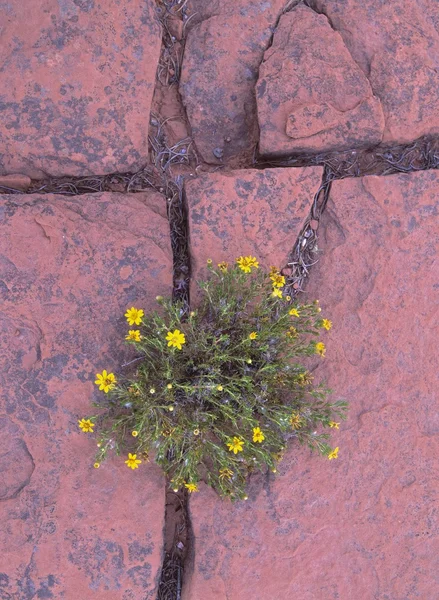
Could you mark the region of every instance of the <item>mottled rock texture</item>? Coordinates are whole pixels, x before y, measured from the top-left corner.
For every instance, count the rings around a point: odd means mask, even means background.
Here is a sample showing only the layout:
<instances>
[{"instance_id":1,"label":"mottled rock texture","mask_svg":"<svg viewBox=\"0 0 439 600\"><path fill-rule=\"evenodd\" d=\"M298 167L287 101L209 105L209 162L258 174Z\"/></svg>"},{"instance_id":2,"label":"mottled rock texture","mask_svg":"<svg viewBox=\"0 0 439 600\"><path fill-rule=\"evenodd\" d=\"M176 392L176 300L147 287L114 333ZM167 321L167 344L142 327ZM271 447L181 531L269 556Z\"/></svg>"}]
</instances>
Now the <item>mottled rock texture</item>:
<instances>
[{"instance_id":1,"label":"mottled rock texture","mask_svg":"<svg viewBox=\"0 0 439 600\"><path fill-rule=\"evenodd\" d=\"M28 176L21 174L10 174L8 175L0 176L0 191L9 190L14 190L27 191L31 184L31 180Z\"/></svg>"},{"instance_id":2,"label":"mottled rock texture","mask_svg":"<svg viewBox=\"0 0 439 600\"><path fill-rule=\"evenodd\" d=\"M127 468L122 457L112 457L98 469L93 469L96 441L93 435L80 432L77 419L100 411L91 404L104 398L94 384L95 374L105 368L113 370L133 354L122 344L127 327L123 314L128 306L151 307L156 294L170 294L172 282L172 262L165 199L156 192L125 195L104 193L77 197L22 195L0 196L0 332L0 570L0 598L26 600L33 598L117 600L155 599L157 577L161 561L164 508L164 483L157 467L144 463L136 473Z\"/></svg>"},{"instance_id":3,"label":"mottled rock texture","mask_svg":"<svg viewBox=\"0 0 439 600\"><path fill-rule=\"evenodd\" d=\"M95 0L40 0L36 2L8 2L0 4L0 17L2 41L0 49L0 174L20 172L34 177L68 175L100 174L119 171L133 171L143 167L148 157L147 135L150 109L161 42L161 31L155 17L155 3L151 0L109 0L100 3Z\"/></svg>"},{"instance_id":4,"label":"mottled rock texture","mask_svg":"<svg viewBox=\"0 0 439 600\"><path fill-rule=\"evenodd\" d=\"M191 579L187 581L184 600L224 600L231 598L323 600L356 598L388 600L436 598L438 586L438 444L439 422L437 403L438 376L437 351L439 305L438 252L439 173L432 171L416 174L343 180L333 184L330 202L322 221L320 262L314 269L307 296L320 299L323 311L335 323L332 331L326 335L327 357L314 366L315 379L326 380L335 393L351 402L349 418L333 436L333 444L340 447L339 458L330 462L302 448L292 447L276 473L254 479L249 487L249 501L230 505L205 488L191 498L191 512L197 558Z\"/></svg>"},{"instance_id":5,"label":"mottled rock texture","mask_svg":"<svg viewBox=\"0 0 439 600\"><path fill-rule=\"evenodd\" d=\"M273 265L281 268L285 265L306 217L309 213L314 195L317 191L321 182L322 168L317 167L292 169L238 170L228 174L216 173L205 174L196 179L186 183L186 193L189 210L189 227L193 282L206 277L206 260L233 262L239 255L250 255L258 257L261 265L267 268Z\"/></svg>"},{"instance_id":6,"label":"mottled rock texture","mask_svg":"<svg viewBox=\"0 0 439 600\"><path fill-rule=\"evenodd\" d=\"M187 112L196 146L203 159L210 163L228 163L239 164L239 160L249 160L252 156L258 137L256 107L254 95L254 89L264 52L268 45L278 18L285 4L285 0L272 0L268 2L255 2L251 0L231 0L208 2L201 0L188 0L187 9L193 16L189 22L180 86L180 90Z\"/></svg>"},{"instance_id":7,"label":"mottled rock texture","mask_svg":"<svg viewBox=\"0 0 439 600\"><path fill-rule=\"evenodd\" d=\"M439 14L436 0L395 0L388 2L381 0L311 0L310 4L318 11L327 14L334 29L340 33L353 58L368 78L375 95L380 99L385 117L384 142L406 143L423 135L439 133Z\"/></svg>"},{"instance_id":8,"label":"mottled rock texture","mask_svg":"<svg viewBox=\"0 0 439 600\"><path fill-rule=\"evenodd\" d=\"M273 43L265 54L259 72L256 94L260 132L259 151L263 154L280 155L297 152L358 148L378 144L382 139L384 120L380 102L373 94L367 78L352 58L340 35L332 29L326 17L301 4L281 17L273 39Z\"/></svg>"}]
</instances>

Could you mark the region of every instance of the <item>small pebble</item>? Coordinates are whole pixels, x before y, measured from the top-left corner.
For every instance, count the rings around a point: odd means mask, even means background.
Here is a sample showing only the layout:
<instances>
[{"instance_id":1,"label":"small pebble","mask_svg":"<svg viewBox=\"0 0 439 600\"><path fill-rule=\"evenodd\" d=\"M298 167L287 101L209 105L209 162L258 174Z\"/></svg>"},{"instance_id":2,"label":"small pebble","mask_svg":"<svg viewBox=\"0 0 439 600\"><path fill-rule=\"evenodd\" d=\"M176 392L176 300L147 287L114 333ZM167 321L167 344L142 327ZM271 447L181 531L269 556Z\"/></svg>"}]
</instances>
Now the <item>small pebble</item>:
<instances>
[{"instance_id":1,"label":"small pebble","mask_svg":"<svg viewBox=\"0 0 439 600\"><path fill-rule=\"evenodd\" d=\"M224 154L224 152L222 148L218 147L219 148L215 148L213 151L214 156L218 159L222 159Z\"/></svg>"}]
</instances>

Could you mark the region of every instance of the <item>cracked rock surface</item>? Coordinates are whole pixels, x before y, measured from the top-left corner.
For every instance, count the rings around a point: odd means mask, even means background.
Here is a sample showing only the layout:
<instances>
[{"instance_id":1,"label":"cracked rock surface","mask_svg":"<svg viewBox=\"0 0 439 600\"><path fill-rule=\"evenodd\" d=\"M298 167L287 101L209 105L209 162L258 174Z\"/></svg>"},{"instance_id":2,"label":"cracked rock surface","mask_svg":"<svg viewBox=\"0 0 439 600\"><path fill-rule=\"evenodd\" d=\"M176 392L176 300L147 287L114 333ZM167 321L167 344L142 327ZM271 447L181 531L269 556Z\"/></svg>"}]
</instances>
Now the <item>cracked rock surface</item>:
<instances>
[{"instance_id":1,"label":"cracked rock surface","mask_svg":"<svg viewBox=\"0 0 439 600\"><path fill-rule=\"evenodd\" d=\"M319 167L294 169L236 170L229 174L209 173L186 183L186 195L188 204L190 245L192 261L192 290L196 290L195 282L207 277L206 261L213 258L216 262L225 261L231 264L240 255L250 255L258 257L261 267L268 268L273 265L279 267L286 266L289 254L309 212L313 196L319 187L323 169Z\"/></svg>"},{"instance_id":2,"label":"cracked rock surface","mask_svg":"<svg viewBox=\"0 0 439 600\"><path fill-rule=\"evenodd\" d=\"M327 15L334 28L342 37L353 58L368 78L374 94L380 99L385 119L383 142L407 143L423 135L439 133L439 16L437 2L433 0L393 0L389 3L378 0L310 0L309 4L317 10Z\"/></svg>"},{"instance_id":3,"label":"cracked rock surface","mask_svg":"<svg viewBox=\"0 0 439 600\"><path fill-rule=\"evenodd\" d=\"M0 4L1 41L0 56L0 174L22 172L32 177L99 174L121 171L134 171L143 167L148 160L147 127L161 43L161 30L155 18L155 3L151 0L132 0L126 5L118 0L108 0L104 3L87 0L64 1L42 0L38 2L9 2Z\"/></svg>"},{"instance_id":4,"label":"cracked rock surface","mask_svg":"<svg viewBox=\"0 0 439 600\"><path fill-rule=\"evenodd\" d=\"M339 459L331 462L297 446L290 448L276 475L257 476L250 483L247 502L226 503L205 487L191 499L191 516L195 535L197 559L192 576L187 582L184 600L224 600L232 598L320 600L362 598L435 598L436 592L438 517L437 463L439 423L436 398L438 385L437 356L439 286L437 264L439 247L438 218L439 174L434 172L335 181L322 225L320 261L313 272L307 292L309 299L319 298L325 315L333 319L334 327L324 340L328 350L326 359L311 366L317 380L326 380L336 395L350 401L349 419L333 434L333 444L340 447Z\"/></svg>"},{"instance_id":5,"label":"cracked rock surface","mask_svg":"<svg viewBox=\"0 0 439 600\"><path fill-rule=\"evenodd\" d=\"M172 283L172 261L165 198L153 191L128 196L106 193L75 197L27 195L0 196L1 333L0 342L1 437L0 468L0 544L2 551L0 597L27 600L33 598L125 600L154 597L161 560L162 545L164 481L157 466L143 465L142 472L131 473L120 457L97 469L93 468L96 438L79 430L77 419L98 412L91 403L102 399L93 382L98 371L119 368L121 360L133 358L122 342L127 328L123 313L132 304L150 310L156 294L170 295Z\"/></svg>"},{"instance_id":6,"label":"cracked rock surface","mask_svg":"<svg viewBox=\"0 0 439 600\"><path fill-rule=\"evenodd\" d=\"M352 58L339 33L333 31L326 17L302 5L298 5L291 11L283 15L275 32L272 45L266 52L260 68L256 91L260 136L259 150L261 154L280 155L296 152L338 150L377 145L382 140L384 121L380 100L373 95L371 87L366 77Z\"/></svg>"},{"instance_id":7,"label":"cracked rock surface","mask_svg":"<svg viewBox=\"0 0 439 600\"><path fill-rule=\"evenodd\" d=\"M259 67L278 18L285 4L285 0L273 0L269 2L255 2L251 0L230 0L208 3L201 0L188 0L188 8L193 16L192 25L188 25L188 31L180 85L180 91L187 113L195 143L204 161L217 164L237 163L252 156L258 137L254 88L257 80Z\"/></svg>"},{"instance_id":8,"label":"cracked rock surface","mask_svg":"<svg viewBox=\"0 0 439 600\"><path fill-rule=\"evenodd\" d=\"M337 177L439 167L439 17L437 0L291 0L12 0L0 3L0 193L0 225L0 600L156 600L162 564L162 589L178 598L183 575L183 600L435 600L437 596L438 365L437 358L439 281L437 276L439 171L334 181L320 230L318 221L326 196L319 194L308 229L297 239L321 183ZM200 492L190 495L191 530L182 494L172 499L182 519L165 518L165 482L157 466L144 463L136 473L126 468L123 457L112 456L101 468L93 469L96 438L80 432L77 421L96 412L91 402L103 399L93 382L102 368L124 373L123 363L134 357L124 344L126 307L156 308L156 295L186 299L190 278L192 307L197 308L196 281L205 277L206 259L232 261L241 254L252 254L264 267L285 265L292 250L304 247L316 234L319 244L301 257L312 270L306 297L317 299L335 327L323 338L328 350L324 361L310 361L312 373L350 403L349 418L331 438L340 448L338 460L328 461L293 445L275 473L252 476L246 501L230 505L200 483ZM181 552L164 559L164 537L167 549Z\"/></svg>"}]
</instances>

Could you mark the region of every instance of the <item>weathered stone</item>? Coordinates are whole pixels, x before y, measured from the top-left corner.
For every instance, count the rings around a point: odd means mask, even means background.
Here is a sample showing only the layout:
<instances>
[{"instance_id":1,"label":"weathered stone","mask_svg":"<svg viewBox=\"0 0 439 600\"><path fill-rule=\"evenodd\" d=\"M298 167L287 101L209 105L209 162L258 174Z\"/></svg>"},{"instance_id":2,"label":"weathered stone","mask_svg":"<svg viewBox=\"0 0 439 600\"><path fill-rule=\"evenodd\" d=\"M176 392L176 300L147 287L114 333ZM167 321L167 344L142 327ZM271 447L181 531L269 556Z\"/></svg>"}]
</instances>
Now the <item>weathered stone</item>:
<instances>
[{"instance_id":1,"label":"weathered stone","mask_svg":"<svg viewBox=\"0 0 439 600\"><path fill-rule=\"evenodd\" d=\"M22 439L14 438L9 430L2 434L2 446L0 449L0 501L8 500L16 497L20 492L29 482L35 466L25 443Z\"/></svg>"},{"instance_id":2,"label":"weathered stone","mask_svg":"<svg viewBox=\"0 0 439 600\"><path fill-rule=\"evenodd\" d=\"M227 174L215 173L203 174L198 178L186 183L186 192L189 209L189 224L193 282L203 279L206 274L206 261L209 257L216 262L225 261L233 264L236 258L242 255L256 256L264 267L285 265L306 217L309 213L314 195L317 191L321 182L322 168L239 170Z\"/></svg>"},{"instance_id":3,"label":"weathered stone","mask_svg":"<svg viewBox=\"0 0 439 600\"><path fill-rule=\"evenodd\" d=\"M93 381L102 368L118 371L122 362L133 356L123 342L127 327L123 314L129 305L150 309L157 294L170 295L172 282L172 261L165 198L154 191L129 195L102 193L71 198L47 195L0 195L0 298L0 440L0 499L0 510L1 598L42 598L126 600L155 597L158 572L161 561L164 508L164 482L156 465L142 464L136 473L127 468L122 457L111 456L98 470L93 468L96 443L94 434L83 434L78 427L79 418L100 412L91 402L103 400Z\"/></svg>"},{"instance_id":4,"label":"weathered stone","mask_svg":"<svg viewBox=\"0 0 439 600\"><path fill-rule=\"evenodd\" d=\"M0 192L4 188L18 190L23 191L27 191L31 184L31 180L28 176L21 174L10 174L8 175L0 176Z\"/></svg>"},{"instance_id":5,"label":"weathered stone","mask_svg":"<svg viewBox=\"0 0 439 600\"><path fill-rule=\"evenodd\" d=\"M388 2L373 0L312 0L311 5L317 10L326 14L335 30L339 31L352 56L368 78L374 93L381 101L385 119L383 142L407 143L425 134L439 134L439 26L437 0L418 0L414 2L395 0Z\"/></svg>"},{"instance_id":6,"label":"weathered stone","mask_svg":"<svg viewBox=\"0 0 439 600\"><path fill-rule=\"evenodd\" d=\"M132 0L128 3L115 0L99 3L92 0L40 0L31 4L23 2L2 3L0 7L0 21L2 25L2 40L0 54L0 174L17 171L36 178L46 175L83 175L142 169L147 160L147 140L149 113L161 43L160 28L155 17L155 4L153 0Z\"/></svg>"},{"instance_id":7,"label":"weathered stone","mask_svg":"<svg viewBox=\"0 0 439 600\"><path fill-rule=\"evenodd\" d=\"M252 0L228 0L208 3L198 0L189 0L188 9L193 16L189 24L181 77L180 90L191 126L196 148L207 163L231 163L236 165L252 156L258 135L254 88L263 54L269 42L278 17L284 7L284 0L260 3ZM217 150L222 149L222 156Z\"/></svg>"},{"instance_id":8,"label":"weathered stone","mask_svg":"<svg viewBox=\"0 0 439 600\"><path fill-rule=\"evenodd\" d=\"M340 35L332 29L326 17L318 14L303 5L299 5L281 17L274 35L273 44L265 54L260 69L256 92L260 133L260 154L281 155L296 152L319 151L365 147L379 143L382 138L384 122L380 101L374 96L367 78L353 60Z\"/></svg>"},{"instance_id":9,"label":"weathered stone","mask_svg":"<svg viewBox=\"0 0 439 600\"><path fill-rule=\"evenodd\" d=\"M253 479L249 487L249 501L230 505L205 487L191 498L191 513L197 559L191 579L187 581L184 600L243 598L266 600L296 598L300 600L370 598L390 599L433 598L437 595L438 552L438 444L439 421L437 407L438 372L437 357L439 287L437 261L439 246L438 214L439 173L433 171L415 174L335 181L320 230L320 260L313 270L307 295L309 299L321 298L322 314L333 320L333 329L323 337L328 349L326 359L316 361L315 380L326 380L336 396L350 401L349 421L333 431L332 444L340 447L338 460L329 461L297 446L291 449L275 474Z\"/></svg>"}]
</instances>

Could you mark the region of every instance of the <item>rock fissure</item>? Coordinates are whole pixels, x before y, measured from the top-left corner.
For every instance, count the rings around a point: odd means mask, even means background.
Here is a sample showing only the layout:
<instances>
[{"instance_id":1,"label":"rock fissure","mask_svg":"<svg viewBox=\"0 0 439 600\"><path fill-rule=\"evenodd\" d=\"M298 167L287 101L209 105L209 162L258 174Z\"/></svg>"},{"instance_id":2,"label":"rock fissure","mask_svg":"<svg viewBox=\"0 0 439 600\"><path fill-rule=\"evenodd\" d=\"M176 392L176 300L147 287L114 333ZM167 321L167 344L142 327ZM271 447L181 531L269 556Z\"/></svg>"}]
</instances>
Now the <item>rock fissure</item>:
<instances>
[{"instance_id":1,"label":"rock fissure","mask_svg":"<svg viewBox=\"0 0 439 600\"><path fill-rule=\"evenodd\" d=\"M384 240L382 228L386 228L400 260L408 260L413 252L413 278L432 248L425 249L425 257L417 248L423 244L418 231L421 222L427 227L429 218L436 214L433 199L429 205L425 200L418 211L416 203L417 194L421 196L425 188L435 190L435 170L439 168L439 140L434 134L421 137L412 142L394 144L400 137L386 124L386 142L378 145L367 136L376 136L376 115L362 115L373 127L366 124L365 135L361 134L354 141L344 134L327 145L346 149L319 151L323 145L318 135L334 135L338 130L334 123L337 116L325 107L331 104L325 99L313 103L308 100L294 110L289 108L287 123L282 121L283 133L293 140L317 140L317 150L311 152L309 148L277 152L280 137L275 138L273 155L267 151L253 159L253 144L258 137L255 132L257 128L256 107L258 90L263 96L271 84L282 78L283 65L274 66L274 71L263 76L260 69L264 64L276 61L275 37L280 33L282 17L305 6L319 15L324 15L332 31L340 35L343 43L343 52L350 54L347 63L354 62L366 76L373 97L378 102L378 91L382 104L386 103L386 119L398 113L386 85L399 75L383 63L380 51L376 55L358 49L350 29L348 16L354 4L353 0L347 0L345 14L337 14L336 2L313 0L290 0L283 8L274 1L276 19L273 25L273 15L261 15L254 3L213 1L211 7L202 0L194 0L182 3L178 0L168 0L157 4L162 11L162 50L157 70L156 92L150 109L151 92L141 92L150 99L146 102L150 115L150 161L156 165L132 172L117 172L100 175L79 175L88 172L81 157L83 168L62 158L54 168L58 154L51 152L44 159L47 170L58 174L70 171L77 176L53 177L47 180L30 180L29 176L0 176L0 193L8 196L5 208L30 209L34 221L29 220L29 228L34 234L33 241L37 259L49 262L51 275L41 283L41 289L32 292L39 300L39 305L31 296L30 303L34 311L48 303L43 288L57 285L56 279L61 261L57 263L51 259L61 256L59 251L65 231L56 222L68 223L67 236L70 246L61 257L67 256L70 265L82 264L78 282L82 297L70 279L70 286L62 289L74 304L80 307L81 315L93 314L99 319L99 311L88 291L97 283L100 299L111 304L114 313L117 309L113 297L109 297L106 288L115 284L105 274L106 265L98 264L96 268L100 278L98 282L92 280L86 270L86 263L90 263L90 251L94 261L106 250L101 245L101 237L95 230L101 217L90 209L97 198L112 202L105 193L110 191L115 195L145 193L144 206L148 221L157 217L163 223L163 214L146 192L159 192L166 206L169 223L172 257L163 249L164 237L155 239L155 232L138 257L137 246L145 238L141 225L129 227L127 217L115 211L107 214L108 223L117 214L115 224L106 226L104 237L111 239L118 230L131 241L123 249L123 259L116 250L110 250L112 264L119 260L116 288L126 301L135 299L131 265L136 260L145 282L151 272L160 272L163 260L173 272L172 298L183 302L186 311L190 305L190 288L202 272L200 265L205 259L203 252L216 257L216 252L225 252L228 258L238 252L253 252L266 258L274 256L277 262L284 260L283 272L287 280L286 290L293 298L301 293L314 293L318 287L312 281L309 290L305 291L305 284L313 268L320 275L326 269L341 283L337 292L329 289L324 299L334 306L344 336L351 327L350 335L360 340L358 347L345 341L338 349L337 360L345 362L346 370L380 384L382 378L388 377L392 367L386 364L385 355L391 342L385 337L386 328L381 324L381 344L362 338L361 319L365 319L371 329L372 318L368 307L389 291L383 291L383 278L391 278L397 270L397 265L391 270L374 268L374 262L379 260L379 249ZM158 600L180 600L183 594L191 598L217 596L215 585L221 588L225 597L237 595L229 589L230 578L236 577L234 561L239 564L240 556L247 556L246 571L241 578L247 585L245 593L257 597L262 591L251 583L261 575L252 568L251 559L258 556L262 544L269 544L274 522L277 537L273 542L273 557L280 545L282 554L275 560L285 560L289 557L306 564L308 540L322 537L330 543L334 535L339 535L330 527L317 528L313 531L313 513L309 512L310 522L301 523L301 514L295 513L290 501L290 491L284 498L274 482L268 479L265 488L269 518L267 528L268 533L256 548L253 542L258 536L258 518L263 522L264 516L257 513L249 520L250 508L233 507L228 513L211 498L200 510L198 495L194 495L192 503L195 527L204 581L201 585L214 586L197 594L192 594L193 582L188 580L189 575L198 576L193 568L195 552L187 493L183 491L174 492L165 486L164 552L154 567L158 583ZM6 334L14 342L8 350L11 364L21 365L28 371L17 387L17 398L11 393L7 410L14 414L14 422L33 431L47 419L52 420L51 410L39 402L41 394L46 395L54 411L59 401L64 416L70 413L69 403L62 404L64 394L69 400L68 389L50 396L46 383L52 386L65 367L55 367L51 376L47 375L47 357L42 360L41 344L34 338L35 332L26 330L22 323L11 323L11 312L8 308L4 315ZM66 369L66 381L77 376L80 367L80 381L90 369L90 362L96 353L96 345L89 334L84 339L80 354L73 355L78 333L68 330L69 321L77 317L68 311L69 320L63 316L64 331L52 322L52 312L57 310L58 300L42 312L43 328L47 338L47 352L64 352L66 344L79 367ZM396 423L402 419L391 415L407 413L407 402L386 402L376 408L362 408L356 417L362 422L360 427L351 426L356 433L356 450L370 457L365 433L377 419L384 438L390 426L401 439L401 433ZM25 258L21 257L19 248L29 243L19 223L15 227L19 234L16 254L24 265L5 263L5 275L0 294L20 299L24 285L18 274L20 269L26 273L34 288L39 282L28 268ZM4 499L17 498L28 507L32 503L35 486L33 479L41 477L31 456L32 465L26 463L26 454L23 468L17 473L17 480L5 480L12 492ZM342 264L354 264L357 259L356 248L352 249L352 231L355 227L346 216L348 211L355 213L364 238L372 237L375 244L369 247L368 255L372 264L368 265L366 259L358 265L360 273L352 273L353 282L347 279ZM131 132L131 138L124 136L122 145L136 147L129 161L126 154L118 164L112 155L103 167L127 169L144 163L144 143L139 156L137 150L139 139L145 135ZM410 389L413 363L422 363L411 355L417 350L402 347L395 356L395 367L400 375L409 374L403 389ZM77 212L93 231L90 238L82 232L77 235L75 220L67 218L68 199L74 197L84 201L85 213ZM387 506L386 486L399 486L392 480L394 472L387 471L388 480L380 480L373 489L373 476L363 472L380 503ZM123 600L131 598L131 593L143 594L150 584L147 577L136 575L131 583L124 580L125 590ZM87 138L84 156L91 156L95 171L103 174L101 150L94 140ZM307 594L309 590L309 583L304 581L301 589L300 573L294 586L288 591L269 588L266 593L273 597ZM83 509L75 491L81 489L81 481L70 479L73 499L78 503L78 511L69 510L71 526L78 532L78 519L82 519ZM366 179L354 180L370 175L388 176L394 174L404 174L394 178L398 196L395 202L395 216L380 200L381 196L392 205L392 190L385 177ZM120 541L117 535L112 542L97 542L104 569L107 555L116 561L116 553L124 553L114 545ZM24 585L31 585L33 594L39 584L31 580L39 566L39 557L33 549L31 561L25 567ZM242 26L249 27L245 42L234 55L236 45L225 53L228 61L222 62L222 50L224 46L233 45ZM60 207L60 212L50 216L47 226L32 210L43 203L55 210ZM230 529L229 518L236 521L235 527L243 526L242 542L244 549L239 552L234 550L235 539ZM403 584L393 577L389 583L378 566L374 571L379 583L379 594L390 587ZM371 494L369 487L366 495L355 500L361 505L361 515L368 518L372 529L374 521L369 517L373 502L367 500ZM35 460L43 471L44 485L55 487L51 470L45 464L41 454L37 454ZM326 54L321 61L322 70L333 72L330 79L335 80L339 70L347 69L346 64L333 67ZM297 59L298 38L289 28L287 38L293 60ZM361 89L353 105L339 107L340 114L358 110L366 100L361 100ZM114 575L109 567L106 586L110 589L120 590L119 575ZM405 279L397 279L398 292L409 303L411 297ZM405 490L423 479L402 473L400 478ZM401 19L405 32L415 25L421 38L425 37L424 29L409 19ZM434 121L425 106L424 98L418 98L419 115L426 113L427 127ZM319 490L302 507L305 513L310 506L319 511ZM355 519L355 512L350 512L349 497L347 502L340 491L337 506L343 505L350 519ZM414 403L429 412L428 402L418 391ZM422 434L433 439L435 422L430 418L427 433L415 422ZM282 206L284 196L297 199L301 192L304 202ZM297 496L307 499L307 489L300 488L299 476L292 485L297 487ZM413 181L404 175L429 170L431 177L417 177ZM319 173L306 186L301 179L312 169ZM428 309L424 306L423 312L411 311L417 315L413 326L415 330ZM129 42L131 58L142 52L141 47ZM115 482L105 481L106 489L117 498ZM92 578L92 586L99 586L102 578L98 568ZM276 236L281 239L277 247L263 248ZM350 481L350 494L355 496L356 486L360 485L355 478ZM37 128L34 109L31 116L30 132ZM371 589L361 589L362 580L352 587L367 595ZM8 166L16 164L7 144ZM213 508L214 528L208 521L209 506ZM150 267L148 251L157 254L157 259ZM141 292L148 298L155 295L151 290L142 287ZM191 37L189 52L185 55L186 33ZM423 65L430 78L436 71L432 66ZM362 558L369 543L367 534L362 543ZM308 39L302 44L305 54L311 52ZM409 235L418 239L416 246L408 246ZM373 357L376 347L383 348L383 356ZM101 497L95 497L96 504L105 512ZM308 80L305 76L300 82L301 89L307 88ZM293 542L295 530L301 531L300 541ZM201 81L201 85L190 88L192 78ZM49 451L57 452L62 444L58 441ZM110 122L119 123L113 113L107 127L114 128ZM357 531L361 531L362 523L358 522L353 539L357 540ZM252 243L259 236L265 243L259 246ZM38 164L36 169L30 171L31 176L40 176ZM344 555L349 558L351 548L348 544L344 549ZM45 254L48 241L53 247L53 252ZM154 41L152 52L156 51L156 31L153 27ZM414 86L401 85L411 95ZM399 330L391 331L392 339L398 339ZM403 308L396 296L393 300L395 307ZM358 572L358 562L353 561L352 572ZM281 257L281 251L288 250L293 246L288 256ZM258 65L251 57L257 55L262 57ZM348 586L343 593L348 597L353 588ZM407 588L413 591L417 584L414 580ZM73 94L72 90L62 90L60 95ZM81 10L90 10L86 2L81 4ZM416 447L423 445L419 435L416 439ZM338 581L332 581L332 590L338 589ZM109 98L113 98L114 90L106 89ZM109 148L115 147L115 138L111 137ZM406 455L403 464L410 464L411 457ZM421 416L419 411L410 417L419 420ZM118 80L117 84L119 92L125 84ZM367 400L360 394L362 405L367 406ZM336 206L338 201L345 207L344 212ZM405 185L408 189L409 201L405 200ZM73 458L66 455L68 464L73 465ZM270 572L264 579L271 586ZM200 151L196 147L194 139L200 140ZM391 394L391 390L382 389L382 395ZM209 93L203 98L206 81ZM225 41L217 35L226 31ZM191 12L190 7L198 7L200 12ZM46 113L42 125L44 130L48 116ZM299 473L307 479L309 470ZM246 211L255 206L250 218ZM72 546L73 554L79 542L75 541ZM138 501L134 499L134 508L140 509ZM288 468L293 470L297 467L293 461ZM56 331L57 339L54 343L52 329ZM143 527L143 534L149 535L148 528ZM105 122L100 112L100 127ZM278 232L273 233L272 224L277 226ZM365 34L357 31L355 35L359 38ZM101 332L93 330L97 340ZM167 97L173 97L172 103L167 104ZM106 355L115 358L115 354L107 351ZM393 449L380 441L389 452ZM283 540L292 540L290 544L283 545ZM135 537L139 532L131 531L130 536ZM425 533L406 534L419 537ZM320 223L324 224L323 235L319 227ZM80 533L75 533L72 539L77 540ZM71 424L63 422L66 431ZM148 572L149 563L145 563L144 570ZM25 467L32 471L28 478ZM268 102L272 109L277 102ZM313 573L312 566L304 572ZM323 481L326 472L319 473ZM119 537L123 537L123 530L119 529ZM187 585L183 593L183 578ZM417 522L413 522L414 531L418 526ZM373 226L381 222L381 229ZM260 495L258 502L266 502ZM228 64L233 75L229 77ZM55 223L52 236L51 223ZM385 539L379 549L387 544ZM367 210L374 215L367 217ZM271 32L267 42L267 30ZM221 217L221 209L227 208ZM16 202L12 197L19 194ZM45 594L44 582L41 593ZM42 527L38 520L38 531ZM36 155L31 153L32 162ZM65 172L61 165L67 165ZM405 213L411 213L406 220ZM8 587L6 593L14 590ZM319 85L324 87L322 78ZM357 231L356 239L361 239ZM405 516L410 520L410 512ZM6 248L10 242L7 237Z\"/></svg>"}]
</instances>

